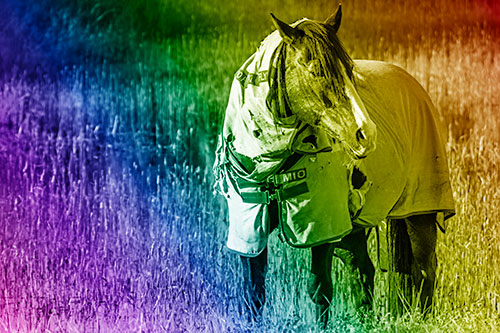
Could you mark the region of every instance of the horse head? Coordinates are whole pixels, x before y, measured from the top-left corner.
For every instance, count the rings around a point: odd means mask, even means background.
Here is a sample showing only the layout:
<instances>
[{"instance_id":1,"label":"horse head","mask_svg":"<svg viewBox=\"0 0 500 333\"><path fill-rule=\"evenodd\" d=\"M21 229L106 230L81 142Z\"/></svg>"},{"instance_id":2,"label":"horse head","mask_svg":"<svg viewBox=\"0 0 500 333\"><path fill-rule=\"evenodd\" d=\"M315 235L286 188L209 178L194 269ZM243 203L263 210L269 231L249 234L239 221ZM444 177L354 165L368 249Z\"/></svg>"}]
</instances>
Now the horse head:
<instances>
[{"instance_id":1,"label":"horse head","mask_svg":"<svg viewBox=\"0 0 500 333\"><path fill-rule=\"evenodd\" d=\"M285 69L284 78L288 103L295 114L302 120L311 125L324 129L329 135L342 142L351 156L357 159L365 157L375 149L376 133L376 127L369 117L364 105L355 88L353 81L353 70L354 64L337 37L341 19L341 6L338 11L324 22L309 20L302 20L292 25L287 24L279 20L271 13L273 22L279 32L284 44Z\"/></svg>"}]
</instances>

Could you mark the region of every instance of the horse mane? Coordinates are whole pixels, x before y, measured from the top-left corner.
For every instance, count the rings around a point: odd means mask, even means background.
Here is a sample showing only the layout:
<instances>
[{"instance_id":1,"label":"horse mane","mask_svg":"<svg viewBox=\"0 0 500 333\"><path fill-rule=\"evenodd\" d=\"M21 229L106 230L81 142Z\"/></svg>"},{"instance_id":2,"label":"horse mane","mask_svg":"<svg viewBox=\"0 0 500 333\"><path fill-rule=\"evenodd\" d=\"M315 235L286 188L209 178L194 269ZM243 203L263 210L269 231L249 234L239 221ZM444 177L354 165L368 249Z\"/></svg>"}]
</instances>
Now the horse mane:
<instances>
[{"instance_id":1,"label":"horse mane","mask_svg":"<svg viewBox=\"0 0 500 333\"><path fill-rule=\"evenodd\" d=\"M333 81L333 88L336 93L343 94L344 81L342 71L345 70L348 77L352 80L353 74L354 63L337 36L335 30L332 26L315 21L309 20L305 20L297 25L297 28L303 32L306 38L301 38L301 42L306 48L309 54L309 59L317 59L320 64L320 68L323 74L328 80Z\"/></svg>"},{"instance_id":2,"label":"horse mane","mask_svg":"<svg viewBox=\"0 0 500 333\"><path fill-rule=\"evenodd\" d=\"M352 82L354 63L338 38L335 30L332 26L316 21L308 20L304 19L291 25L299 29L304 34L300 41L308 53L307 58L318 60L323 74L328 81L332 83L331 87L336 94L340 96L345 96L343 70ZM285 74L285 61L287 44L282 43L275 52L275 56L277 57L276 68L271 67L270 78L269 82L270 88L266 101L267 106L272 112L276 123L278 123L283 126L294 126L297 124L284 124L283 121L287 118L292 116L294 112L290 109L284 76Z\"/></svg>"}]
</instances>

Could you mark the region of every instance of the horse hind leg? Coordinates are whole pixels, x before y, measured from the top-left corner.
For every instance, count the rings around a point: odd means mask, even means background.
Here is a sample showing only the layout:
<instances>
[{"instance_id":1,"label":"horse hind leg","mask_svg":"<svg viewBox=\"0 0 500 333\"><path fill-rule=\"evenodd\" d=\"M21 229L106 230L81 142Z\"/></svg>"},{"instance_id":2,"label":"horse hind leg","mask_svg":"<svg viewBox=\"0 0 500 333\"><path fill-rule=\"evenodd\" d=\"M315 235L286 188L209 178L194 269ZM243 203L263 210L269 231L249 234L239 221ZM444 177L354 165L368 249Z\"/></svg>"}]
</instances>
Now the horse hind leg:
<instances>
[{"instance_id":1,"label":"horse hind leg","mask_svg":"<svg viewBox=\"0 0 500 333\"><path fill-rule=\"evenodd\" d=\"M416 287L421 288L420 293L420 306L422 310L431 309L433 302L433 297L436 275L436 268L437 264L435 248L436 248L437 231L436 224L436 214L427 214L409 217L406 221L407 230L411 245L414 263L412 266L412 276Z\"/></svg>"},{"instance_id":2,"label":"horse hind leg","mask_svg":"<svg viewBox=\"0 0 500 333\"><path fill-rule=\"evenodd\" d=\"M411 292L412 286L411 275L413 263L413 258L410 240L408 234L405 219L392 219L388 221L387 242L390 250L391 260L389 275L389 290L388 307L393 314L402 314L411 302L412 296Z\"/></svg>"},{"instance_id":3,"label":"horse hind leg","mask_svg":"<svg viewBox=\"0 0 500 333\"><path fill-rule=\"evenodd\" d=\"M309 295L316 306L316 318L318 323L323 329L326 328L329 318L329 307L331 303L333 295L333 289L331 273L332 265L332 259L334 247L333 244L329 243L317 246L311 248L312 255L311 268L311 277L308 288Z\"/></svg>"}]
</instances>

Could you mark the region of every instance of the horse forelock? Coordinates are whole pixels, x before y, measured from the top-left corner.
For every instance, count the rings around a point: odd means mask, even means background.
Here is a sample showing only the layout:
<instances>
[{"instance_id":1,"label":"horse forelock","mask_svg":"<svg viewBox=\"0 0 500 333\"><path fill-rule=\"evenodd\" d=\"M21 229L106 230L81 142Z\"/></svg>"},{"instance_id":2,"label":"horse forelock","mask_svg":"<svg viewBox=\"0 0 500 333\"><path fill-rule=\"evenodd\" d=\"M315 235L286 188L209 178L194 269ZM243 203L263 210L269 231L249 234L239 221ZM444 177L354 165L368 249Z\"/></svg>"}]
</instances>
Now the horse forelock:
<instances>
[{"instance_id":1,"label":"horse forelock","mask_svg":"<svg viewBox=\"0 0 500 333\"><path fill-rule=\"evenodd\" d=\"M333 87L336 93L343 94L344 78L343 71L345 71L349 79L352 79L353 73L354 62L347 52L338 38L333 27L316 21L307 20L300 23L297 27L299 30L303 31L304 35L299 41L301 48L305 50L309 59L318 61L323 74L329 81L333 81Z\"/></svg>"}]
</instances>

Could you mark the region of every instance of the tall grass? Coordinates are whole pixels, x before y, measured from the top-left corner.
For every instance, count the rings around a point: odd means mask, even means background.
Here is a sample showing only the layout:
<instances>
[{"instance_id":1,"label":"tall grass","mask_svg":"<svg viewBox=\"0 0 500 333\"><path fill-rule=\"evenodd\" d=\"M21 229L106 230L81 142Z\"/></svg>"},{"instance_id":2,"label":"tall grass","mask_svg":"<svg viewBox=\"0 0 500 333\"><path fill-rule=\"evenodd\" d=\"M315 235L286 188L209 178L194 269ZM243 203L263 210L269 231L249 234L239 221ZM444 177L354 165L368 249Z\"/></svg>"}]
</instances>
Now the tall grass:
<instances>
[{"instance_id":1,"label":"tall grass","mask_svg":"<svg viewBox=\"0 0 500 333\"><path fill-rule=\"evenodd\" d=\"M278 2L257 0L249 4L234 2L218 6L195 0L186 3L152 1L147 3L104 1L71 4L40 2L6 2L1 12L0 40L13 47L1 47L0 136L0 330L29 332L50 331L164 331L168 332L187 331L315 331L313 306L306 294L309 251L288 248L273 235L270 241L270 264L267 285L269 293L262 324L248 324L239 317L244 308L239 298L241 278L237 258L224 250L227 221L224 201L211 193L211 169L216 133L220 126L233 74L272 28L268 18L269 11L290 22L303 16L322 19L335 9L329 1L286 0ZM444 124L457 216L448 222L446 233L438 236L439 265L435 314L424 320L415 310L397 318L384 311L385 275L377 272L376 311L365 316L354 316L354 276L335 261L335 297L329 329L336 331L496 331L500 312L498 261L498 183L499 145L497 109L499 105L500 53L493 3L465 0L455 3L428 0L415 2L346 1L341 38L354 58L382 59L403 66L421 82L436 104Z\"/></svg>"}]
</instances>

